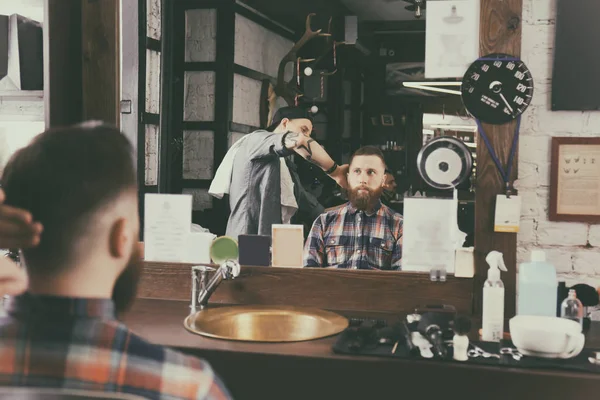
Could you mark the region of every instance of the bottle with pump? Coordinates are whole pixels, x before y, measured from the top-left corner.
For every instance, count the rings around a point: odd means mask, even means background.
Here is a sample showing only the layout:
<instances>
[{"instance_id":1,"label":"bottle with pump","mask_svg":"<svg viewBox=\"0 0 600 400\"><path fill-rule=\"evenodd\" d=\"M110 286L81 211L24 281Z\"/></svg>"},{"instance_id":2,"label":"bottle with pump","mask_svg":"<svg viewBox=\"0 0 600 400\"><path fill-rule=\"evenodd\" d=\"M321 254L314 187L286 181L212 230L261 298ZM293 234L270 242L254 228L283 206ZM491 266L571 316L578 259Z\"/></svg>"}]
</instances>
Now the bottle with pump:
<instances>
[{"instance_id":1,"label":"bottle with pump","mask_svg":"<svg viewBox=\"0 0 600 400\"><path fill-rule=\"evenodd\" d=\"M507 271L503 258L502 252L492 251L486 256L486 262L489 264L488 277L484 284L483 291L482 337L482 341L499 342L503 336L504 320L504 295L505 289L500 275L500 271Z\"/></svg>"},{"instance_id":2,"label":"bottle with pump","mask_svg":"<svg viewBox=\"0 0 600 400\"><path fill-rule=\"evenodd\" d=\"M517 315L531 315L557 317L557 286L558 284L555 267L547 261L544 251L540 250L533 250L531 254L531 262L520 263L518 271L517 294Z\"/></svg>"},{"instance_id":3,"label":"bottle with pump","mask_svg":"<svg viewBox=\"0 0 600 400\"><path fill-rule=\"evenodd\" d=\"M574 289L570 289L568 293L568 297L562 302L561 307L561 317L564 318L573 320L581 325L583 330L583 306L581 302L577 297L576 291Z\"/></svg>"}]
</instances>

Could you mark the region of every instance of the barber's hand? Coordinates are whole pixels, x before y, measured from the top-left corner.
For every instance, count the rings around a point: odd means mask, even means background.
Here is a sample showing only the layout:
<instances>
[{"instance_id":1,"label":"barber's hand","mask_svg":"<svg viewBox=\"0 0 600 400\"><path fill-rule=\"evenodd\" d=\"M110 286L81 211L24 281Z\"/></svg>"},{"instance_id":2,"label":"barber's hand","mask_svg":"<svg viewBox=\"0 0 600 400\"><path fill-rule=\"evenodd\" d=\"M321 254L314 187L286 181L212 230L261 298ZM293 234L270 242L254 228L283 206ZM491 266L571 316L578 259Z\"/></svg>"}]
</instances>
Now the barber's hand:
<instances>
[{"instance_id":1,"label":"barber's hand","mask_svg":"<svg viewBox=\"0 0 600 400\"><path fill-rule=\"evenodd\" d=\"M8 249L11 248L27 248L36 246L39 243L42 230L42 225L38 222L34 222L31 214L27 211L3 204L5 199L5 195L2 189L0 189L0 248Z\"/></svg>"},{"instance_id":2,"label":"barber's hand","mask_svg":"<svg viewBox=\"0 0 600 400\"><path fill-rule=\"evenodd\" d=\"M28 283L27 275L24 269L20 267L7 257L0 255L0 296L6 295L10 295L14 296L23 293L27 289Z\"/></svg>"},{"instance_id":3,"label":"barber's hand","mask_svg":"<svg viewBox=\"0 0 600 400\"><path fill-rule=\"evenodd\" d=\"M335 180L338 185L343 188L346 189L348 188L347 176L349 168L349 164L345 164L343 165L339 165L334 172L330 174L330 177Z\"/></svg>"}]
</instances>

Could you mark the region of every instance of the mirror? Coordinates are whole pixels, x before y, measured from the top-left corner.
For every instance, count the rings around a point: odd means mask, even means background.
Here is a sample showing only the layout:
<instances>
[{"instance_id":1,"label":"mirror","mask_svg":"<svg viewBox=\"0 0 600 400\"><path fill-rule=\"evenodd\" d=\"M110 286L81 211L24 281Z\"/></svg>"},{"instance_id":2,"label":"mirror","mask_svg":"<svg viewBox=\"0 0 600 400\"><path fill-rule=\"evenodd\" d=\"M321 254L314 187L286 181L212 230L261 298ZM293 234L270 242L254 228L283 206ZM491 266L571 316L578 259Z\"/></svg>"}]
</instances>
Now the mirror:
<instances>
[{"instance_id":1,"label":"mirror","mask_svg":"<svg viewBox=\"0 0 600 400\"><path fill-rule=\"evenodd\" d=\"M416 196L452 199L455 191L435 189L425 183L417 168L417 157L422 147L435 137L448 136L461 140L473 153L472 178L476 170L476 130L458 95L403 87L403 81L424 81L425 39L425 17L416 20L413 12L383 3L342 0L343 5L309 1L317 14L307 19L305 8L289 0L277 2L254 1L251 8L243 1L238 1L229 26L217 28L217 10L173 3L172 17L162 21L162 40L175 45L163 54L156 70L163 71L161 93L171 96L161 99L159 112L167 116L158 130L146 131L146 176L165 177L147 182L146 187L160 192L192 194L194 201L193 222L217 235L225 235L228 218L234 215L244 222L246 207L254 207L254 213L279 211L281 190L258 193L268 179L292 181L297 208L290 222L302 226L305 241L317 217L323 212L347 203L347 194L313 162L297 152L284 158L260 159L262 178L250 174L237 176L241 163L240 154L248 154L246 141L256 130L267 128L277 110L296 103L310 114L312 128L311 137L339 164L348 163L354 151L365 145L376 147L384 157L386 167L379 176L382 204L403 215L405 199ZM467 237L462 246L472 246L474 241L474 179L467 179L456 188L458 201L457 222ZM365 253L377 253L378 260L389 264L397 239L380 231L367 237ZM344 254L358 235L328 238L322 254L331 259L329 267L346 258ZM213 196L211 186L220 178L226 189ZM231 201L250 194L260 200L251 204ZM270 234L270 228L249 228L244 234ZM232 185L247 185L244 193L231 195ZM229 32L234 40L220 38L217 32ZM230 172L222 174L218 167L228 163ZM162 160L158 161L158 141L161 145ZM319 28L326 35L312 37ZM271 201L268 207L260 204L265 198ZM273 163L269 169L263 169L265 162Z\"/></svg>"},{"instance_id":2,"label":"mirror","mask_svg":"<svg viewBox=\"0 0 600 400\"><path fill-rule=\"evenodd\" d=\"M25 2L1 2L0 9L0 99L2 106L0 113L0 177L7 162L14 152L27 145L32 138L45 130L45 114L43 84L42 35L44 12L44 5L43 0L32 0ZM11 37L9 46L9 32L17 32Z\"/></svg>"}]
</instances>

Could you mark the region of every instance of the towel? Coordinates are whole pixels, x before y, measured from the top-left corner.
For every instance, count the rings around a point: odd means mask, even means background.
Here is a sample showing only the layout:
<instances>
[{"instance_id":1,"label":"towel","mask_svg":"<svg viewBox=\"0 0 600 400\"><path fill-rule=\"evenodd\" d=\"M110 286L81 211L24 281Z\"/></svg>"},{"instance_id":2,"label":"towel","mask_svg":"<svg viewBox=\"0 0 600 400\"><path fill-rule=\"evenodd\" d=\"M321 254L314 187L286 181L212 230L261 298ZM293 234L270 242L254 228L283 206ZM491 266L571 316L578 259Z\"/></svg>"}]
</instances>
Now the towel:
<instances>
[{"instance_id":1,"label":"towel","mask_svg":"<svg viewBox=\"0 0 600 400\"><path fill-rule=\"evenodd\" d=\"M233 163L236 155L241 145L248 136L247 134L234 143L228 151L219 166L211 183L209 190L209 194L221 200L225 194L229 194L230 186L233 170ZM283 224L289 224L292 217L298 209L297 201L294 195L294 184L288 167L285 162L285 158L280 158L281 173L280 171L282 219Z\"/></svg>"}]
</instances>

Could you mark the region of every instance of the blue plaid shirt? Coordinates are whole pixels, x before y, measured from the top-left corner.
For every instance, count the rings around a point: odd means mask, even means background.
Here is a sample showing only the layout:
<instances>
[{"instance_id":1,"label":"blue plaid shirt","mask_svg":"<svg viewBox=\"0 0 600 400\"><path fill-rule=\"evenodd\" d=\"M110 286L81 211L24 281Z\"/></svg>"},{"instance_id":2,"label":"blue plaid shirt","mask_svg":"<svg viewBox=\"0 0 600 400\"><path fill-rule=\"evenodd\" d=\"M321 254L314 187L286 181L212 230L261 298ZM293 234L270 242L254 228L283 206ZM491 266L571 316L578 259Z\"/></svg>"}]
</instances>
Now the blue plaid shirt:
<instances>
[{"instance_id":1,"label":"blue plaid shirt","mask_svg":"<svg viewBox=\"0 0 600 400\"><path fill-rule=\"evenodd\" d=\"M403 216L378 201L373 213L368 214L355 208L349 203L339 206L319 216L314 222L304 250L304 266L309 267L318 267L358 269L401 270L402 246Z\"/></svg>"}]
</instances>

